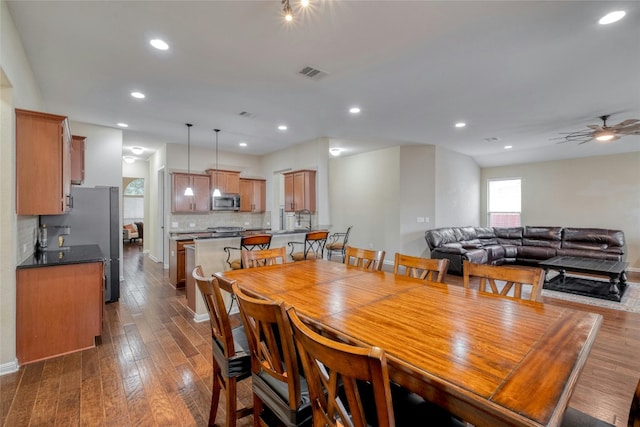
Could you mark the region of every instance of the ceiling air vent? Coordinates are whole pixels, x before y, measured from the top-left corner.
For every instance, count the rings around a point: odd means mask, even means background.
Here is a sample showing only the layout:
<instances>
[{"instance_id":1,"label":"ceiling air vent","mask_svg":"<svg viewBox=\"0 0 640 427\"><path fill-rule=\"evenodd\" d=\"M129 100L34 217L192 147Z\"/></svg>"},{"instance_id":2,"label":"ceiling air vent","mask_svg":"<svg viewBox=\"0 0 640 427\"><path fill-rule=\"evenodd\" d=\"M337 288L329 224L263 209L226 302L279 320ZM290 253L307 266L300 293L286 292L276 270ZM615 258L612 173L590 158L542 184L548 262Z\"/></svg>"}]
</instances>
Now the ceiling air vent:
<instances>
[{"instance_id":1,"label":"ceiling air vent","mask_svg":"<svg viewBox=\"0 0 640 427\"><path fill-rule=\"evenodd\" d=\"M246 112L248 111L243 111L239 113L240 116L248 118L255 118L256 115L254 113Z\"/></svg>"},{"instance_id":2,"label":"ceiling air vent","mask_svg":"<svg viewBox=\"0 0 640 427\"><path fill-rule=\"evenodd\" d=\"M299 74L314 80L318 80L328 75L328 73L312 67L307 66L305 67L299 71Z\"/></svg>"}]
</instances>

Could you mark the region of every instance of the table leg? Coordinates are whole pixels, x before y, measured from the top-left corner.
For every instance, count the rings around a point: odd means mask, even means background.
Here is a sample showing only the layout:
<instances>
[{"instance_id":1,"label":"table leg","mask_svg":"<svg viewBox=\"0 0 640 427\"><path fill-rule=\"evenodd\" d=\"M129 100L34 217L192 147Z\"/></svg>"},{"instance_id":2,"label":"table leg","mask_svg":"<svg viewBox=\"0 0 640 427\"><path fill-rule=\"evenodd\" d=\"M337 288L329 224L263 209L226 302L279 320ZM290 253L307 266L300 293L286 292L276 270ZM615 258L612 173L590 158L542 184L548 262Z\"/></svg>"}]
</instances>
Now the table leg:
<instances>
[{"instance_id":1,"label":"table leg","mask_svg":"<svg viewBox=\"0 0 640 427\"><path fill-rule=\"evenodd\" d=\"M611 295L618 296L619 298L620 292L618 285L618 278L613 276L611 277L610 278L610 283L609 294Z\"/></svg>"}]
</instances>

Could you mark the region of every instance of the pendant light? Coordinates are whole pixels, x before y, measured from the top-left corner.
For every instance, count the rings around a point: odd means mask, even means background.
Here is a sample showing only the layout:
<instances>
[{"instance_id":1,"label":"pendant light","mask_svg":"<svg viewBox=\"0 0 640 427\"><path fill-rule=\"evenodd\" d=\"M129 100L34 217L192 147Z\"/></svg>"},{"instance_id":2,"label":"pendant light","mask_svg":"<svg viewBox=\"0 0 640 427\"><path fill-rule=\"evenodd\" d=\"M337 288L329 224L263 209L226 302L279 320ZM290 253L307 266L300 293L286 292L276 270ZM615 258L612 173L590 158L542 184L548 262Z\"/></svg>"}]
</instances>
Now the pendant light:
<instances>
[{"instance_id":1,"label":"pendant light","mask_svg":"<svg viewBox=\"0 0 640 427\"><path fill-rule=\"evenodd\" d=\"M221 195L218 184L219 177L218 168L218 134L220 131L220 129L214 129L214 131L216 135L216 145L215 149L216 157L215 175L216 179L215 185L213 193L213 197L220 197Z\"/></svg>"},{"instance_id":2,"label":"pendant light","mask_svg":"<svg viewBox=\"0 0 640 427\"><path fill-rule=\"evenodd\" d=\"M188 129L188 172L190 176L190 130L192 126L192 124L187 123L186 125ZM193 190L189 184L185 190L184 195L187 196L193 196L194 194Z\"/></svg>"}]
</instances>

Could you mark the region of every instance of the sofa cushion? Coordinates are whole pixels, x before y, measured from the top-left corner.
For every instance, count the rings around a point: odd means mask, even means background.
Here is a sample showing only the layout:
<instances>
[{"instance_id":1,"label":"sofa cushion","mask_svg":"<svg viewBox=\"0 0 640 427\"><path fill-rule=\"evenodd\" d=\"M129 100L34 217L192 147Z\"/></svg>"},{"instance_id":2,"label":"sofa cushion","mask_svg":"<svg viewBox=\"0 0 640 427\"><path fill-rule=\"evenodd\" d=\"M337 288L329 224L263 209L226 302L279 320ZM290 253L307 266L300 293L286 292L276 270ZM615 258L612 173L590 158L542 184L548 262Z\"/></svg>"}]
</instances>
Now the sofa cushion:
<instances>
[{"instance_id":1,"label":"sofa cushion","mask_svg":"<svg viewBox=\"0 0 640 427\"><path fill-rule=\"evenodd\" d=\"M543 227L535 226L537 227L527 226L524 230L522 242L522 246L546 247L555 248L560 248L562 243L561 239L562 233L562 227Z\"/></svg>"},{"instance_id":2,"label":"sofa cushion","mask_svg":"<svg viewBox=\"0 0 640 427\"><path fill-rule=\"evenodd\" d=\"M596 228L564 228L563 233L562 249L569 249L605 251L613 253L623 254L624 244L624 232L617 230L611 230Z\"/></svg>"},{"instance_id":3,"label":"sofa cushion","mask_svg":"<svg viewBox=\"0 0 640 427\"><path fill-rule=\"evenodd\" d=\"M582 257L586 258L606 260L617 261L621 261L621 254L614 252L603 251L599 251L580 249L570 249L560 248L556 251L558 256L563 256Z\"/></svg>"},{"instance_id":4,"label":"sofa cushion","mask_svg":"<svg viewBox=\"0 0 640 427\"><path fill-rule=\"evenodd\" d=\"M437 229L429 230L425 232L425 238L430 249L431 250L442 246L449 243L459 242L452 228L447 227Z\"/></svg>"},{"instance_id":5,"label":"sofa cushion","mask_svg":"<svg viewBox=\"0 0 640 427\"><path fill-rule=\"evenodd\" d=\"M482 248L483 246L479 239L472 239L474 240L462 241L460 243L464 249L473 249Z\"/></svg>"},{"instance_id":6,"label":"sofa cushion","mask_svg":"<svg viewBox=\"0 0 640 427\"><path fill-rule=\"evenodd\" d=\"M457 227L453 229L457 241L467 241L477 239L477 236L475 227Z\"/></svg>"}]
</instances>

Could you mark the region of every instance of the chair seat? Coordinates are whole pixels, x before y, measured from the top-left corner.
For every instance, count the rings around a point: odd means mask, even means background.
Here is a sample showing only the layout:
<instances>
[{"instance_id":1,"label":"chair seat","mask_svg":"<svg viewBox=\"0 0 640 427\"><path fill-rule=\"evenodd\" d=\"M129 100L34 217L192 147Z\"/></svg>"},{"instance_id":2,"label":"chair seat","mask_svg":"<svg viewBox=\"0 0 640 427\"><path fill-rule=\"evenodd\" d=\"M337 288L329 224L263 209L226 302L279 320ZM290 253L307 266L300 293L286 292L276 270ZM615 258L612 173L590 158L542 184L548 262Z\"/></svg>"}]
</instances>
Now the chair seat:
<instances>
[{"instance_id":1,"label":"chair seat","mask_svg":"<svg viewBox=\"0 0 640 427\"><path fill-rule=\"evenodd\" d=\"M295 261L300 261L305 260L303 252L296 252L291 254L290 253L291 258ZM307 256L307 259L313 259L313 257L314 257L312 252L309 252ZM321 256L320 252L317 256L319 259Z\"/></svg>"},{"instance_id":2,"label":"chair seat","mask_svg":"<svg viewBox=\"0 0 640 427\"><path fill-rule=\"evenodd\" d=\"M289 420L290 425L302 425L307 419L311 420L312 410L307 382L304 377L300 376L300 386L301 404L296 411L292 411L289 406L289 400L287 384L277 380L271 376L265 373L252 376L254 391L266 405L273 412L281 419L285 419Z\"/></svg>"},{"instance_id":3,"label":"chair seat","mask_svg":"<svg viewBox=\"0 0 640 427\"><path fill-rule=\"evenodd\" d=\"M561 427L613 427L613 424L611 424L593 417L580 411L570 407L568 407L565 412L564 416L562 420Z\"/></svg>"},{"instance_id":4,"label":"chair seat","mask_svg":"<svg viewBox=\"0 0 640 427\"><path fill-rule=\"evenodd\" d=\"M344 248L344 244L341 242L336 242L334 243L329 243L325 245L326 249L333 250L341 250Z\"/></svg>"},{"instance_id":5,"label":"chair seat","mask_svg":"<svg viewBox=\"0 0 640 427\"><path fill-rule=\"evenodd\" d=\"M230 358L226 358L221 344L214 339L213 344L213 353L216 360L222 371L229 377L239 377L244 378L250 376L251 362L248 340L243 326L239 326L231 330L234 340L235 355Z\"/></svg>"},{"instance_id":6,"label":"chair seat","mask_svg":"<svg viewBox=\"0 0 640 427\"><path fill-rule=\"evenodd\" d=\"M236 270L236 269L240 269L242 268L241 259L238 258L238 259L231 260L229 263L231 269Z\"/></svg>"}]
</instances>

